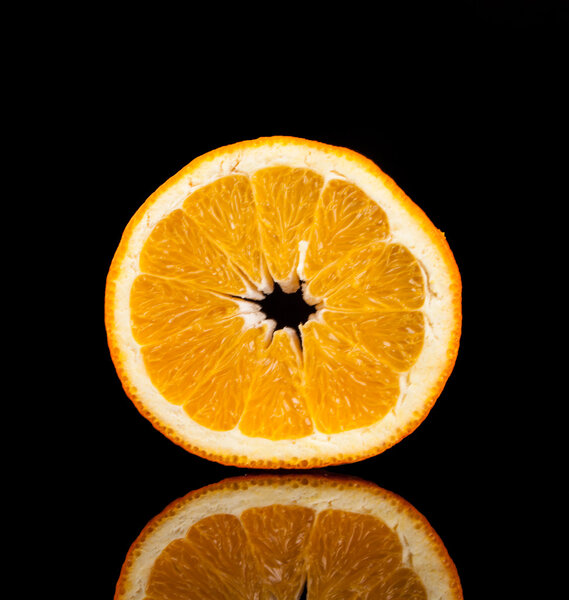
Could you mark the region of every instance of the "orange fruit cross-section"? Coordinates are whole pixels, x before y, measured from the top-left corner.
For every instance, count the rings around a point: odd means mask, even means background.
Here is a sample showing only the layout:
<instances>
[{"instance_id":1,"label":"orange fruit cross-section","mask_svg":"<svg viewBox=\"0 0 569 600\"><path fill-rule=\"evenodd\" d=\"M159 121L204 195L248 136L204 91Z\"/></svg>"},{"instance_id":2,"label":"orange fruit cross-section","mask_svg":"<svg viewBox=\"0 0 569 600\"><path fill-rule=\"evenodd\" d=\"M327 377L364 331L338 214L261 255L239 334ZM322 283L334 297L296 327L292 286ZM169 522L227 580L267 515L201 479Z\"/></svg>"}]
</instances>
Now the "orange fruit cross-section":
<instances>
[{"instance_id":1,"label":"orange fruit cross-section","mask_svg":"<svg viewBox=\"0 0 569 600\"><path fill-rule=\"evenodd\" d=\"M299 597L304 589L311 600L355 598L369 600L462 600L462 592L456 569L442 542L425 518L402 499L372 484L351 478L321 476L277 477L264 476L233 478L192 493L174 503L149 523L130 549L118 582L115 600L183 600L239 598L265 600L288 600Z\"/></svg>"},{"instance_id":2,"label":"orange fruit cross-section","mask_svg":"<svg viewBox=\"0 0 569 600\"><path fill-rule=\"evenodd\" d=\"M451 373L457 353L461 326L460 275L444 236L378 167L355 152L297 138L275 137L244 142L221 148L196 159L157 190L138 211L126 229L108 274L104 311L111 355L128 396L154 426L191 452L228 464L270 468L320 466L358 460L381 452L415 429L428 413ZM258 304L278 284L287 294L299 290L316 312L295 331L267 318Z\"/></svg>"}]
</instances>

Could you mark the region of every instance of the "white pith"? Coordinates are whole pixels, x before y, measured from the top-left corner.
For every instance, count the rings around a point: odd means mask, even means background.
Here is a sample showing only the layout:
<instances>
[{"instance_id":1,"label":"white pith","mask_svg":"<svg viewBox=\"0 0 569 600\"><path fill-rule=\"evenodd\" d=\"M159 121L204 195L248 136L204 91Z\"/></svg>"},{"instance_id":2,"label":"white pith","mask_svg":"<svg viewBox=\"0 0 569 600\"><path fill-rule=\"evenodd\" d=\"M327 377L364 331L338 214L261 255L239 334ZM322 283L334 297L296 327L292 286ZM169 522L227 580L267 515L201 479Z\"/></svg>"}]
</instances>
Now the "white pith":
<instances>
[{"instance_id":1,"label":"white pith","mask_svg":"<svg viewBox=\"0 0 569 600\"><path fill-rule=\"evenodd\" d=\"M201 161L160 194L131 233L116 282L113 306L116 342L120 350L119 358L138 398L165 428L169 428L181 440L212 455L247 457L248 462L280 459L294 465L317 456L321 462L334 458L365 455L370 448L379 447L422 415L425 392L435 387L441 375L441 365L447 365L446 355L453 330L452 284L443 258L426 233L378 177L364 168L350 156L342 156L319 149L306 150L302 145L283 142L268 146L236 147L223 154ZM402 393L394 408L380 421L370 426L330 435L316 431L307 437L291 441L247 437L237 427L230 431L213 431L194 422L182 408L167 402L152 384L146 372L140 347L133 337L130 325L130 290L135 279L141 273L138 258L148 236L157 223L173 210L179 209L192 191L218 178L237 173L250 176L260 168L277 165L311 168L321 174L326 181L340 177L349 180L381 206L388 218L390 233L388 241L405 245L420 263L426 281L426 299L422 310L425 316L425 333L423 349L413 368L402 376ZM269 325L256 310L253 303L242 301L240 305L245 327ZM251 299L260 299L271 286L271 281L263 280L246 295ZM297 274L303 280L303 258L308 240L302 240ZM285 289L293 283L294 273L289 280L280 282Z\"/></svg>"}]
</instances>

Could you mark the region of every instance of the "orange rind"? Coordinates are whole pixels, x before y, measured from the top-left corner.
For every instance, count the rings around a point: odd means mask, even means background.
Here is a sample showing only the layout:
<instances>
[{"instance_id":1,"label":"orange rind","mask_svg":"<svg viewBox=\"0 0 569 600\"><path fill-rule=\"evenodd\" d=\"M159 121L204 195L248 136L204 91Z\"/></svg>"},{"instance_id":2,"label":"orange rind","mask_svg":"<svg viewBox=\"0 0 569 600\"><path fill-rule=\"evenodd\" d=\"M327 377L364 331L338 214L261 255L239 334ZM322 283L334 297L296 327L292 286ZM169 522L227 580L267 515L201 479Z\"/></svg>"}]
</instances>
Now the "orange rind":
<instances>
[{"instance_id":1,"label":"orange rind","mask_svg":"<svg viewBox=\"0 0 569 600\"><path fill-rule=\"evenodd\" d=\"M461 283L459 271L444 235L377 165L354 151L298 138L275 136L224 146L193 160L148 198L127 225L108 273L105 301L105 317L110 353L125 391L143 416L168 438L193 453L224 464L258 468L309 468L357 461L380 453L411 433L424 420L443 389L456 361L461 329ZM289 294L299 289L316 312L297 328L282 327L262 313L259 302L277 286Z\"/></svg>"}]
</instances>

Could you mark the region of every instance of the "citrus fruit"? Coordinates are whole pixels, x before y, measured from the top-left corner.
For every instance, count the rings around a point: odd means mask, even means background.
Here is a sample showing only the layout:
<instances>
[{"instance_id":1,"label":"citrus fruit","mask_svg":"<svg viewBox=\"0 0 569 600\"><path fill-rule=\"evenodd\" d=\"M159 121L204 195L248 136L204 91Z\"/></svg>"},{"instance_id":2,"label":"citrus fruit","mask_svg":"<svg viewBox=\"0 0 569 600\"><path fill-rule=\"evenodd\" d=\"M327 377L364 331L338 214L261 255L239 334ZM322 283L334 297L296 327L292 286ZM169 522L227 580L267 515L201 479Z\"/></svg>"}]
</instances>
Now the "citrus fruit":
<instances>
[{"instance_id":1,"label":"citrus fruit","mask_svg":"<svg viewBox=\"0 0 569 600\"><path fill-rule=\"evenodd\" d=\"M225 464L267 468L304 468L351 462L380 453L413 431L424 419L441 392L456 360L461 326L461 283L458 269L445 238L420 209L373 162L350 150L298 138L268 137L222 147L193 160L148 198L127 225L107 276L105 319L111 355L127 395L156 428L190 452ZM261 303L276 290L288 297L297 296L314 311L303 324L284 327L261 311Z\"/></svg>"},{"instance_id":2,"label":"citrus fruit","mask_svg":"<svg viewBox=\"0 0 569 600\"><path fill-rule=\"evenodd\" d=\"M299 598L304 588L310 599L399 600L455 600L463 598L456 568L442 542L425 518L403 499L368 482L349 477L289 475L260 475L231 478L193 492L173 503L147 525L129 550L117 584L115 600L186 600L199 599L288 600Z\"/></svg>"}]
</instances>

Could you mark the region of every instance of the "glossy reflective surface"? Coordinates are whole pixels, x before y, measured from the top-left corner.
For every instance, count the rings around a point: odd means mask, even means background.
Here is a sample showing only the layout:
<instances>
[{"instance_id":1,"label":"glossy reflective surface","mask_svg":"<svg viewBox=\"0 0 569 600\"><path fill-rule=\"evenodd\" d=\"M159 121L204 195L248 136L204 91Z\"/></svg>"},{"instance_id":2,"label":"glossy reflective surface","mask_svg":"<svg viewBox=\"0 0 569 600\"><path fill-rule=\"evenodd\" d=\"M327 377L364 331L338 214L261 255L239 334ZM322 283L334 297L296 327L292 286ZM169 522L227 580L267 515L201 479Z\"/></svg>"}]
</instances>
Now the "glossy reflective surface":
<instances>
[{"instance_id":1,"label":"glossy reflective surface","mask_svg":"<svg viewBox=\"0 0 569 600\"><path fill-rule=\"evenodd\" d=\"M457 572L443 544L424 517L403 499L364 480L323 474L307 473L294 475L264 475L236 477L192 492L174 502L150 522L130 549L117 588L117 598L133 600L186 600L235 598L257 600L296 600L304 594L312 600L351 598L365 600L424 600L437 597L462 599Z\"/></svg>"}]
</instances>

